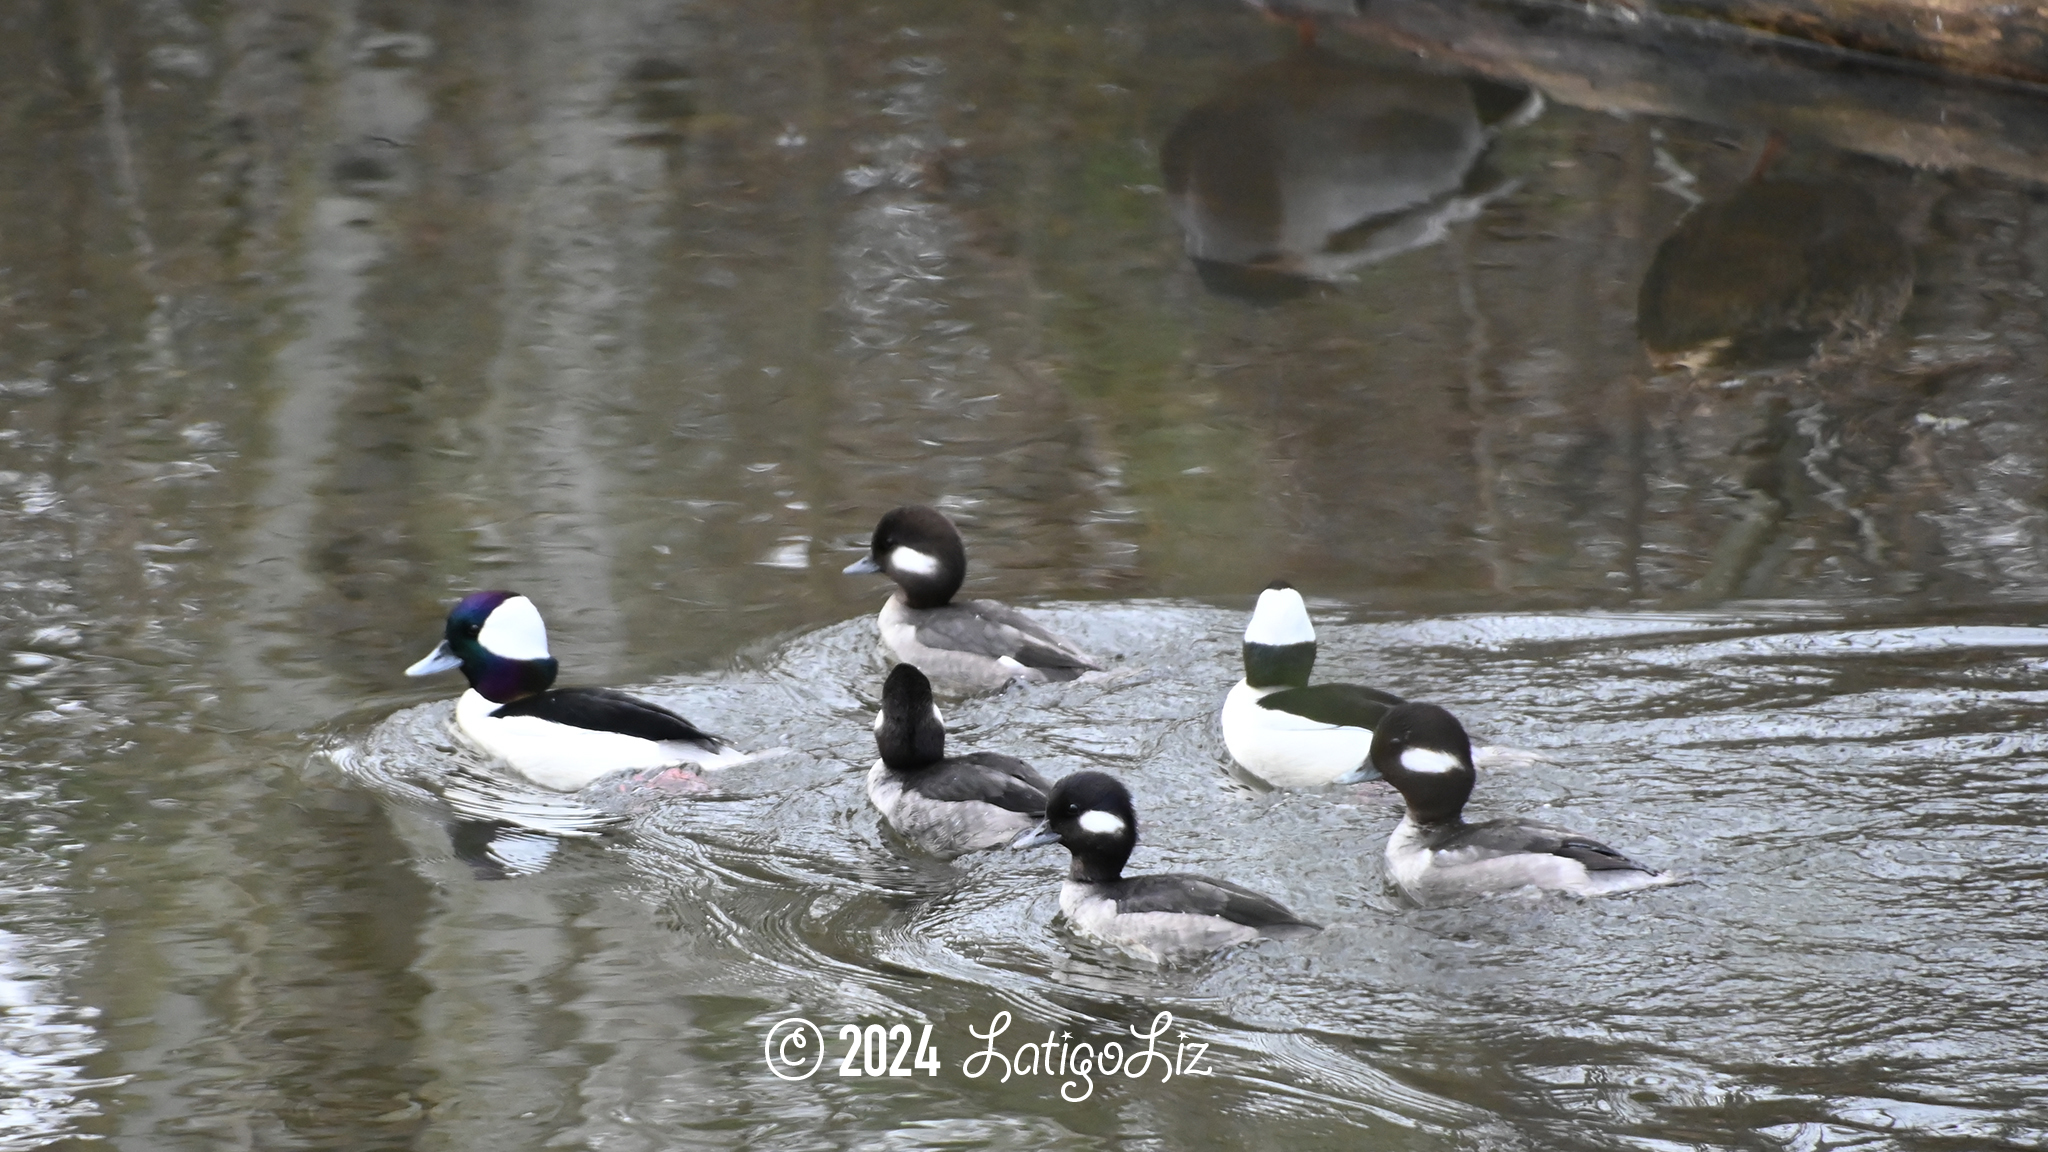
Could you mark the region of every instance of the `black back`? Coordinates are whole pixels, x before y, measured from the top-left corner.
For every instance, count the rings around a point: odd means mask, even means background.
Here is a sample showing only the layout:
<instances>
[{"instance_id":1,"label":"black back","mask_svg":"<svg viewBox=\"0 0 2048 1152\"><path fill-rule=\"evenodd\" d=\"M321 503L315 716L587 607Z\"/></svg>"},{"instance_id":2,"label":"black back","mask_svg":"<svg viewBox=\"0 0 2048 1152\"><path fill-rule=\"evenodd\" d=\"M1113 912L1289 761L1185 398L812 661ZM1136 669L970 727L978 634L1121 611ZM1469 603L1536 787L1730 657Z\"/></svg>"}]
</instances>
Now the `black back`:
<instances>
[{"instance_id":1,"label":"black back","mask_svg":"<svg viewBox=\"0 0 2048 1152\"><path fill-rule=\"evenodd\" d=\"M1041 670L1049 680L1070 680L1097 666L1066 648L1066 642L1023 613L1000 602L986 599L971 599L943 606L943 610L931 610L916 622L917 640L928 647L1000 658L1006 655L1029 667ZM1002 629L1011 629L1024 638L1018 642Z\"/></svg>"},{"instance_id":2,"label":"black back","mask_svg":"<svg viewBox=\"0 0 2048 1152\"><path fill-rule=\"evenodd\" d=\"M1404 703L1400 697L1380 690L1357 685L1332 683L1305 687L1289 688L1267 694L1257 701L1260 707L1286 712L1323 723L1376 730L1390 710Z\"/></svg>"},{"instance_id":3,"label":"black back","mask_svg":"<svg viewBox=\"0 0 2048 1152\"><path fill-rule=\"evenodd\" d=\"M1215 916L1280 936L1318 931L1320 926L1300 919L1275 900L1234 883L1199 875L1178 873L1132 877L1104 886L1106 895L1116 900L1119 913L1164 912Z\"/></svg>"},{"instance_id":4,"label":"black back","mask_svg":"<svg viewBox=\"0 0 2048 1152\"><path fill-rule=\"evenodd\" d=\"M928 799L947 802L974 801L1035 817L1043 817L1052 785L1024 761L998 753L978 752L946 759L918 772L909 786Z\"/></svg>"},{"instance_id":5,"label":"black back","mask_svg":"<svg viewBox=\"0 0 2048 1152\"><path fill-rule=\"evenodd\" d=\"M1578 833L1549 825L1518 819L1500 819L1481 823L1444 825L1436 835L1426 836L1423 842L1430 850L1465 850L1480 858L1530 853L1557 856L1578 862L1590 872L1607 871L1637 871L1656 874L1654 869L1634 861L1609 846Z\"/></svg>"},{"instance_id":6,"label":"black back","mask_svg":"<svg viewBox=\"0 0 2048 1152\"><path fill-rule=\"evenodd\" d=\"M563 688L525 696L500 706L490 714L495 717L531 716L556 723L596 731L613 732L654 741L677 741L695 744L713 751L724 741L700 730L677 714L661 706L613 690L601 688Z\"/></svg>"}]
</instances>

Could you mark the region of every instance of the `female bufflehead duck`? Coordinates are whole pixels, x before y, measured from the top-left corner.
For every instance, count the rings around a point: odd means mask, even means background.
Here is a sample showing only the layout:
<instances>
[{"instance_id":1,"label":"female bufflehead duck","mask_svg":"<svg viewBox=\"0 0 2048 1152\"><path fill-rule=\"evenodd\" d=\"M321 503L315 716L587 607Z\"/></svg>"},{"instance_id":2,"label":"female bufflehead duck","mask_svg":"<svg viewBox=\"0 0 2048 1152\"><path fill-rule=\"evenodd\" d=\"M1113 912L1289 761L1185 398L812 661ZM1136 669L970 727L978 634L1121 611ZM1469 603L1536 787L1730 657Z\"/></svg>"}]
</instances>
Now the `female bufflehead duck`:
<instances>
[{"instance_id":1,"label":"female bufflehead duck","mask_svg":"<svg viewBox=\"0 0 2048 1152\"><path fill-rule=\"evenodd\" d=\"M1005 845L1042 819L1051 785L1025 762L1008 756L984 752L946 757L944 726L927 677L912 664L897 664L888 675L874 729L880 757L867 775L867 795L891 827L927 852L946 858Z\"/></svg>"},{"instance_id":2,"label":"female bufflehead duck","mask_svg":"<svg viewBox=\"0 0 2048 1152\"><path fill-rule=\"evenodd\" d=\"M1384 850L1390 873L1402 893L1419 903L1438 903L1526 888L1557 890L1578 895L1606 895L1675 882L1673 878L1627 858L1610 847L1566 829L1514 817L1468 825L1460 815L1476 781L1469 740L1460 723L1446 709L1427 703L1406 703L1389 711L1378 727L1370 754L1374 768L1403 795L1408 810Z\"/></svg>"},{"instance_id":3,"label":"female bufflehead duck","mask_svg":"<svg viewBox=\"0 0 2048 1152\"><path fill-rule=\"evenodd\" d=\"M613 690L598 688L551 688L558 662L550 655L543 620L530 600L509 591L475 592L461 600L448 614L444 640L431 654L405 670L408 676L423 676L459 667L471 685L456 706L457 725L472 741L536 784L559 791L574 791L609 773L689 764L718 769L745 757L720 737L705 733L668 709Z\"/></svg>"},{"instance_id":4,"label":"female bufflehead duck","mask_svg":"<svg viewBox=\"0 0 2048 1152\"><path fill-rule=\"evenodd\" d=\"M1079 932L1154 960L1181 954L1210 951L1260 938L1288 939L1318 932L1321 926L1301 920L1274 900L1232 883L1194 874L1176 873L1123 878L1121 872L1139 838L1131 795L1121 782L1101 772L1085 771L1064 778L1051 791L1044 823L1019 837L1012 847L1021 849L1062 842L1071 853L1069 877L1061 889L1061 910Z\"/></svg>"},{"instance_id":5,"label":"female bufflehead duck","mask_svg":"<svg viewBox=\"0 0 2048 1152\"><path fill-rule=\"evenodd\" d=\"M1071 680L1100 666L1084 652L1009 606L990 599L952 600L964 580L967 566L963 542L951 520L932 507L913 505L894 509L881 518L873 534L870 554L845 568L846 574L885 573L900 586L884 605L878 619L882 641L899 661L915 664L936 680L970 691L996 689L1013 681L1042 682Z\"/></svg>"},{"instance_id":6,"label":"female bufflehead duck","mask_svg":"<svg viewBox=\"0 0 2048 1152\"><path fill-rule=\"evenodd\" d=\"M1368 766L1375 725L1402 698L1376 689L1348 684L1308 684L1316 653L1316 636L1300 594L1284 581L1276 581L1262 592L1243 638L1244 678L1227 694L1220 720L1226 744L1234 760L1253 776L1274 787L1307 787L1377 778Z\"/></svg>"}]
</instances>

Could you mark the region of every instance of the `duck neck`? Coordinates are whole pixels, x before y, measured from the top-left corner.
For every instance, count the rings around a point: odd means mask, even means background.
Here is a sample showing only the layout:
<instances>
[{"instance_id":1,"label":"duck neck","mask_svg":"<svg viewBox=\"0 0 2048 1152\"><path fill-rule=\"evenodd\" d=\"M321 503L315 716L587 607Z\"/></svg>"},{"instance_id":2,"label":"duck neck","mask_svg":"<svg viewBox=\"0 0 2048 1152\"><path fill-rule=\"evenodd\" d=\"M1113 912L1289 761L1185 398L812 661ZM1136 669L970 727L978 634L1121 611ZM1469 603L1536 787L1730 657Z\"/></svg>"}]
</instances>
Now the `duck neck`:
<instances>
[{"instance_id":1,"label":"duck neck","mask_svg":"<svg viewBox=\"0 0 2048 1152\"><path fill-rule=\"evenodd\" d=\"M898 594L907 606L914 609L927 610L945 607L961 587L962 579L939 576L927 579L921 577L899 578L900 589Z\"/></svg>"},{"instance_id":2,"label":"duck neck","mask_svg":"<svg viewBox=\"0 0 2048 1152\"><path fill-rule=\"evenodd\" d=\"M1126 845L1120 851L1115 848L1098 848L1086 853L1074 853L1070 859L1069 878L1075 882L1102 884L1118 881L1132 849Z\"/></svg>"},{"instance_id":3,"label":"duck neck","mask_svg":"<svg viewBox=\"0 0 2048 1152\"><path fill-rule=\"evenodd\" d=\"M516 660L485 655L477 659L465 659L462 668L472 688L487 699L499 704L504 704L546 691L555 680L559 663L552 657L541 660Z\"/></svg>"},{"instance_id":4,"label":"duck neck","mask_svg":"<svg viewBox=\"0 0 2048 1152\"><path fill-rule=\"evenodd\" d=\"M1302 643L1283 645L1271 645L1247 642L1243 646L1243 659L1246 683L1255 688L1307 687L1314 664L1317 646L1314 640Z\"/></svg>"}]
</instances>

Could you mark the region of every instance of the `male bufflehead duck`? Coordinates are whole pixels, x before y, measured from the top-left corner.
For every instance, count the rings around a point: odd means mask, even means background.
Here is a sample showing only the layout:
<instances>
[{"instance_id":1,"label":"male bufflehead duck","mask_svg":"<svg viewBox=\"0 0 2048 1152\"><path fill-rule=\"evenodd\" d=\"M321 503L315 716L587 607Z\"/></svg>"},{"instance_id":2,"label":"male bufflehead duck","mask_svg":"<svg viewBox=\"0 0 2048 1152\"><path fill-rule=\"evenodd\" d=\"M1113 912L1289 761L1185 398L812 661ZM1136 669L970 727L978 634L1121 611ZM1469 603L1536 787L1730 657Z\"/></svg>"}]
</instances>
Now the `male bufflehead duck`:
<instances>
[{"instance_id":1,"label":"male bufflehead duck","mask_svg":"<svg viewBox=\"0 0 2048 1152\"><path fill-rule=\"evenodd\" d=\"M886 680L874 728L879 757L867 776L867 795L891 827L925 851L947 858L1005 845L1042 819L1051 784L1021 759L985 752L946 757L944 721L933 699L930 681L916 666L896 664Z\"/></svg>"},{"instance_id":2,"label":"male bufflehead duck","mask_svg":"<svg viewBox=\"0 0 2048 1152\"><path fill-rule=\"evenodd\" d=\"M1403 795L1408 810L1384 850L1390 874L1402 892L1419 903L1439 903L1526 888L1548 889L1580 895L1606 895L1675 882L1674 878L1631 860L1606 845L1563 828L1513 817L1468 825L1460 815L1476 779L1469 740L1460 723L1446 709L1427 703L1406 703L1389 711L1378 727L1370 754L1374 768Z\"/></svg>"},{"instance_id":3,"label":"male bufflehead duck","mask_svg":"<svg viewBox=\"0 0 2048 1152\"><path fill-rule=\"evenodd\" d=\"M549 653L544 622L530 599L504 590L474 592L459 602L448 614L444 640L431 654L405 670L408 676L423 676L460 667L471 686L456 705L456 723L467 737L534 783L559 791L574 791L609 773L689 764L719 769L745 756L718 736L707 734L668 709L613 690L598 688L552 688L558 663Z\"/></svg>"},{"instance_id":4,"label":"male bufflehead duck","mask_svg":"<svg viewBox=\"0 0 2048 1152\"><path fill-rule=\"evenodd\" d=\"M967 564L962 540L952 521L932 507L912 505L896 508L882 517L873 534L870 554L845 568L846 574L885 573L900 586L879 612L878 623L883 643L899 661L917 665L935 680L972 692L1000 688L1013 681L1042 682L1071 680L1100 667L1092 657L1011 607L989 599L953 600L965 577Z\"/></svg>"},{"instance_id":5,"label":"male bufflehead duck","mask_svg":"<svg viewBox=\"0 0 2048 1152\"><path fill-rule=\"evenodd\" d=\"M1121 872L1138 840L1138 828L1130 793L1120 781L1101 772L1085 771L1068 776L1055 785L1048 800L1045 821L1014 841L1017 849L1062 842L1071 853L1069 877L1061 889L1061 910L1078 932L1155 960L1218 949L1260 938L1289 939L1320 931L1320 926L1302 920L1274 900L1233 883L1193 874L1177 873L1123 878Z\"/></svg>"},{"instance_id":6,"label":"male bufflehead duck","mask_svg":"<svg viewBox=\"0 0 2048 1152\"><path fill-rule=\"evenodd\" d=\"M1376 723L1402 698L1376 689L1348 684L1308 684L1316 653L1316 636L1300 594L1284 581L1276 581L1261 593L1243 639L1244 678L1228 693L1220 717L1225 743L1234 760L1249 773L1273 787L1308 787L1376 778L1367 765Z\"/></svg>"}]
</instances>

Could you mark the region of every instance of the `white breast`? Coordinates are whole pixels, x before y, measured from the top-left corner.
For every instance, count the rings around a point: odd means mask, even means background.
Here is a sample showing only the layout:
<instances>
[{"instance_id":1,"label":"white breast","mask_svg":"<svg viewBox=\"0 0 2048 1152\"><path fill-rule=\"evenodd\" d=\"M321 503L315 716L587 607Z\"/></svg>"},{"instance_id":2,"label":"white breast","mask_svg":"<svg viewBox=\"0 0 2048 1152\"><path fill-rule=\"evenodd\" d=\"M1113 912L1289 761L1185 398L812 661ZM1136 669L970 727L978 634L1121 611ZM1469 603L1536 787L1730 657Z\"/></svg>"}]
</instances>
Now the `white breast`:
<instances>
[{"instance_id":1,"label":"white breast","mask_svg":"<svg viewBox=\"0 0 2048 1152\"><path fill-rule=\"evenodd\" d=\"M562 725L530 716L494 717L490 714L500 706L471 689L459 700L456 712L457 726L470 740L535 784L558 791L575 791L614 771L652 769L688 763L707 768L722 768L745 757L733 749L715 753L687 743L653 741L621 734Z\"/></svg>"},{"instance_id":2,"label":"white breast","mask_svg":"<svg viewBox=\"0 0 2048 1152\"><path fill-rule=\"evenodd\" d=\"M1220 716L1225 743L1234 760L1246 770L1274 787L1310 787L1324 785L1364 764L1374 736L1370 729L1333 725L1258 705L1258 700L1280 688L1254 688L1241 680L1227 696Z\"/></svg>"}]
</instances>

